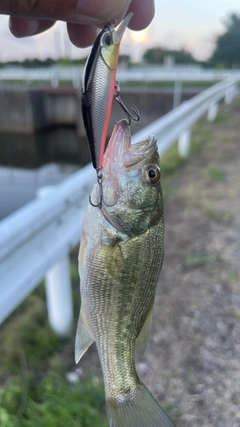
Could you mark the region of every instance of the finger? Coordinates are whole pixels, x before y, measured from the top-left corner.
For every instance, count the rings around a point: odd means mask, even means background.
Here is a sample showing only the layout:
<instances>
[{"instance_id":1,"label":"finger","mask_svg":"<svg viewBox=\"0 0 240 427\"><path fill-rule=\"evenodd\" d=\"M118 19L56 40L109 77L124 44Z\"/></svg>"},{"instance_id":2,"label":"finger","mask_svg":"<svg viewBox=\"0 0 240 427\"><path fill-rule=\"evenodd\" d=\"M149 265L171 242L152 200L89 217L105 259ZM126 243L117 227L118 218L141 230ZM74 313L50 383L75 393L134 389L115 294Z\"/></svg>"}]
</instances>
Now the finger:
<instances>
[{"instance_id":1,"label":"finger","mask_svg":"<svg viewBox=\"0 0 240 427\"><path fill-rule=\"evenodd\" d=\"M55 21L47 20L40 20L34 19L20 18L11 16L9 19L9 27L11 32L14 36L18 38L30 36L38 34L47 30L52 27L55 23Z\"/></svg>"},{"instance_id":2,"label":"finger","mask_svg":"<svg viewBox=\"0 0 240 427\"><path fill-rule=\"evenodd\" d=\"M87 25L83 25L71 23L67 23L67 27L69 38L74 45L78 47L83 48L87 47L93 44L96 38L97 32L97 28L92 26Z\"/></svg>"},{"instance_id":3,"label":"finger","mask_svg":"<svg viewBox=\"0 0 240 427\"><path fill-rule=\"evenodd\" d=\"M151 22L154 16L155 12L155 7L154 0L132 0L132 2L129 7L128 12L133 12L133 16L128 26L130 29L135 30L142 30L146 28Z\"/></svg>"},{"instance_id":4,"label":"finger","mask_svg":"<svg viewBox=\"0 0 240 427\"><path fill-rule=\"evenodd\" d=\"M111 22L123 12L127 10L132 0L102 0L99 6L99 0L67 0L69 1L59 0L50 1L48 0L0 0L0 14L6 14L12 16L40 19L46 19L54 21L58 20L89 25L95 25L97 26L107 22Z\"/></svg>"}]
</instances>

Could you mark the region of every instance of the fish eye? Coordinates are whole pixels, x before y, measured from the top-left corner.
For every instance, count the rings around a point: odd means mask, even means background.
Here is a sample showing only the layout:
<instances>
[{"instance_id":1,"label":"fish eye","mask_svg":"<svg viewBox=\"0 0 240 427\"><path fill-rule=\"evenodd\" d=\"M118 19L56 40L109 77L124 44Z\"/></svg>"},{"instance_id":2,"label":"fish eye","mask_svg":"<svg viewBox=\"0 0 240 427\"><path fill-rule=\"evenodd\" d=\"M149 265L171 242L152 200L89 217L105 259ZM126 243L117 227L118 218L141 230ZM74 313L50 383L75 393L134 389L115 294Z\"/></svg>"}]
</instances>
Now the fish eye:
<instances>
[{"instance_id":1,"label":"fish eye","mask_svg":"<svg viewBox=\"0 0 240 427\"><path fill-rule=\"evenodd\" d=\"M109 47L111 44L111 38L109 33L107 31L103 36L103 37L102 41L104 46Z\"/></svg>"},{"instance_id":2,"label":"fish eye","mask_svg":"<svg viewBox=\"0 0 240 427\"><path fill-rule=\"evenodd\" d=\"M159 167L155 165L148 165L145 170L145 178L147 182L151 184L155 184L158 183L161 177L161 172Z\"/></svg>"}]
</instances>

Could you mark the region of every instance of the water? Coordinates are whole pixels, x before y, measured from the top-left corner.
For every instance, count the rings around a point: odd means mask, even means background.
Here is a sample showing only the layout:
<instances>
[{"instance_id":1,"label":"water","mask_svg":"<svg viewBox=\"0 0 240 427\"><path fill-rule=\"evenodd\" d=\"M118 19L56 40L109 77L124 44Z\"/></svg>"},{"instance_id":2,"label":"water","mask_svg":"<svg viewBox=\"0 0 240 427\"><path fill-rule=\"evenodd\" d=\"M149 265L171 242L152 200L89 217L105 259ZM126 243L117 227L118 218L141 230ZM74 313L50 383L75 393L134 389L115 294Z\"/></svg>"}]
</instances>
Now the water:
<instances>
[{"instance_id":1,"label":"water","mask_svg":"<svg viewBox=\"0 0 240 427\"><path fill-rule=\"evenodd\" d=\"M35 169L49 163L61 163L82 166L90 162L90 153L86 138L82 138L77 135L76 128L71 126L71 127L62 126L60 127L54 127L43 130L34 134L8 134L0 133L0 166L6 166L29 169Z\"/></svg>"},{"instance_id":2,"label":"water","mask_svg":"<svg viewBox=\"0 0 240 427\"><path fill-rule=\"evenodd\" d=\"M34 134L0 134L0 220L6 217L34 199L37 194L38 188L47 185L55 185L83 166L90 162L90 152L86 138L80 138L77 134L75 127L61 127L50 128Z\"/></svg>"}]
</instances>

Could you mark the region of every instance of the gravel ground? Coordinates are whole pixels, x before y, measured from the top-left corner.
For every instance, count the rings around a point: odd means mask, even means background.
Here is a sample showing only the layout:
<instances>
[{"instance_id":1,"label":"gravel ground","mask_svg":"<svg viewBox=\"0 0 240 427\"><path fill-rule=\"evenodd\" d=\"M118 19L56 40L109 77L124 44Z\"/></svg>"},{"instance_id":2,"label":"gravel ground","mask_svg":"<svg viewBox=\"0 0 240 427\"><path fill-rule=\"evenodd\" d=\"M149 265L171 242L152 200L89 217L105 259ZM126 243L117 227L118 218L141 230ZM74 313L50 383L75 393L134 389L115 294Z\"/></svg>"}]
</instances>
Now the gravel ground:
<instances>
[{"instance_id":1,"label":"gravel ground","mask_svg":"<svg viewBox=\"0 0 240 427\"><path fill-rule=\"evenodd\" d=\"M153 323L145 355L138 359L137 368L141 378L159 402L166 402L175 415L176 427L240 427L240 248L240 116L240 101L236 100L231 106L223 105L214 124L208 124L204 118L196 130L202 142L201 148L186 161L177 172L168 192L165 202L165 220L166 226L165 257L155 301ZM100 367L95 346L91 346L80 364L84 374L95 371L99 375ZM204 135L208 135L206 142Z\"/></svg>"},{"instance_id":2,"label":"gravel ground","mask_svg":"<svg viewBox=\"0 0 240 427\"><path fill-rule=\"evenodd\" d=\"M201 148L180 170L171 186L172 191L165 203L166 238L165 245L165 260L156 296L153 324L145 357L138 365L141 377L159 401L171 402L178 412L177 427L199 426L210 427L240 427L240 255L240 114L240 103L237 99L232 106L222 106L219 117L214 124L202 124L204 130L210 133L210 139Z\"/></svg>"}]
</instances>

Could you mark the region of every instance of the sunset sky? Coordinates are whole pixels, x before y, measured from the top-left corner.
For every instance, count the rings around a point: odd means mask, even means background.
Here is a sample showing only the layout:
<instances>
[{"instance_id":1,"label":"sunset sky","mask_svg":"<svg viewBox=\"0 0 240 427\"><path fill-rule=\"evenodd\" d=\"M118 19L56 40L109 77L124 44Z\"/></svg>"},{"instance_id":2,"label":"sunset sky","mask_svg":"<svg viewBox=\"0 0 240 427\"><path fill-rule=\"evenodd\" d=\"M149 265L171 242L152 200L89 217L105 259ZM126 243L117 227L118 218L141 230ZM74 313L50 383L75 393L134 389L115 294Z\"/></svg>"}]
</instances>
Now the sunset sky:
<instances>
[{"instance_id":1,"label":"sunset sky","mask_svg":"<svg viewBox=\"0 0 240 427\"><path fill-rule=\"evenodd\" d=\"M151 46L162 46L172 48L184 48L188 50L198 59L206 59L211 53L214 46L214 37L223 31L224 27L223 22L229 13L234 12L240 14L240 5L239 0L204 0L197 2L190 0L156 0L156 15L153 22L148 29L142 32L134 32L128 31L122 43L122 52L131 54L134 60L139 60L144 50ZM15 39L10 33L8 29L8 18L5 16L0 16L0 61L38 57L42 59L49 57L57 58L66 54L71 57L83 57L87 55L89 51L88 49L78 49L71 44L66 35L65 24L59 23L51 30L42 35L19 40Z\"/></svg>"}]
</instances>

